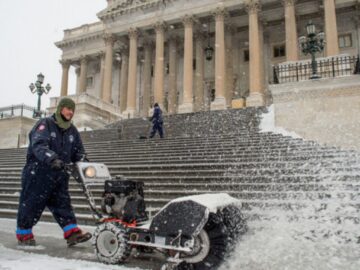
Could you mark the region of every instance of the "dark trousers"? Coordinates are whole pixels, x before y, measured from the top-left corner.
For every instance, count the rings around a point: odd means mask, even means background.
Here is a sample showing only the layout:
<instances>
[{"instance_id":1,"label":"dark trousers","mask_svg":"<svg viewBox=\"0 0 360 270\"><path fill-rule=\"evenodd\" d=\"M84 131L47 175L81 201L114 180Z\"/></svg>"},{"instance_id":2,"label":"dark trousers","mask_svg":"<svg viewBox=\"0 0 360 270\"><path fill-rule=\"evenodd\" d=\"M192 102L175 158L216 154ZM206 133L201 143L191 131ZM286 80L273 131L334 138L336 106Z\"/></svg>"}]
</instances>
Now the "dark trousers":
<instances>
[{"instance_id":1,"label":"dark trousers","mask_svg":"<svg viewBox=\"0 0 360 270\"><path fill-rule=\"evenodd\" d=\"M157 131L159 132L160 138L163 138L163 124L161 121L160 123L156 121L156 122L153 123L153 125L152 130L150 134L150 138L153 138Z\"/></svg>"},{"instance_id":2,"label":"dark trousers","mask_svg":"<svg viewBox=\"0 0 360 270\"><path fill-rule=\"evenodd\" d=\"M56 172L33 165L26 165L22 173L22 190L20 196L18 213L17 218L17 228L22 229L31 229L39 220L45 208L48 207L58 224L63 228L69 224L76 224L76 219L71 205L71 201L68 189L68 176L63 172Z\"/></svg>"}]
</instances>

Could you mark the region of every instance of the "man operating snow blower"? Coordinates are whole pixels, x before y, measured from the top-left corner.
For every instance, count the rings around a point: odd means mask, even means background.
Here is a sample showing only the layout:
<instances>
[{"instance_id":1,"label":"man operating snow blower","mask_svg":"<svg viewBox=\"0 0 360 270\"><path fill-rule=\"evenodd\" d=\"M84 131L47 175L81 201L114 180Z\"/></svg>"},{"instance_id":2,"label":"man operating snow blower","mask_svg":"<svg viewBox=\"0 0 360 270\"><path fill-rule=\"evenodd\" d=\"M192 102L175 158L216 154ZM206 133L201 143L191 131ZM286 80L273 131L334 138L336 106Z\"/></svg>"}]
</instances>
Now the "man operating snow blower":
<instances>
[{"instance_id":1,"label":"man operating snow blower","mask_svg":"<svg viewBox=\"0 0 360 270\"><path fill-rule=\"evenodd\" d=\"M48 207L57 222L63 230L68 247L88 240L92 237L90 233L84 233L78 228L76 219L71 204L68 188L69 175L64 170L64 164L79 161L84 158L84 148L79 133L76 128L71 122L75 109L75 102L69 98L62 98L59 103L56 112L52 116L39 120L32 129L29 135L29 143L25 165L22 172L22 187L17 218L17 226L16 235L19 245L25 245L34 246L36 243L32 231L33 226L38 222L45 208Z\"/></svg>"}]
</instances>

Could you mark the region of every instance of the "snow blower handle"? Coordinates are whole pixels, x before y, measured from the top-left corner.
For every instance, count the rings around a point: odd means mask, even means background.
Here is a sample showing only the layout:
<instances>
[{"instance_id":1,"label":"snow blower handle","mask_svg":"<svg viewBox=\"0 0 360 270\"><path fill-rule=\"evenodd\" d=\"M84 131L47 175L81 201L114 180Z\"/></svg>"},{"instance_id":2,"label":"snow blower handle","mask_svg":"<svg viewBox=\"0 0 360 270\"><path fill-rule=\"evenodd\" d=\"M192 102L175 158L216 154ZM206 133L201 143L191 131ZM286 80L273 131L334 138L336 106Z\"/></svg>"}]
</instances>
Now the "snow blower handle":
<instances>
[{"instance_id":1,"label":"snow blower handle","mask_svg":"<svg viewBox=\"0 0 360 270\"><path fill-rule=\"evenodd\" d=\"M69 163L64 165L64 170L68 175L73 176L76 182L82 184L82 180L77 167L75 163Z\"/></svg>"}]
</instances>

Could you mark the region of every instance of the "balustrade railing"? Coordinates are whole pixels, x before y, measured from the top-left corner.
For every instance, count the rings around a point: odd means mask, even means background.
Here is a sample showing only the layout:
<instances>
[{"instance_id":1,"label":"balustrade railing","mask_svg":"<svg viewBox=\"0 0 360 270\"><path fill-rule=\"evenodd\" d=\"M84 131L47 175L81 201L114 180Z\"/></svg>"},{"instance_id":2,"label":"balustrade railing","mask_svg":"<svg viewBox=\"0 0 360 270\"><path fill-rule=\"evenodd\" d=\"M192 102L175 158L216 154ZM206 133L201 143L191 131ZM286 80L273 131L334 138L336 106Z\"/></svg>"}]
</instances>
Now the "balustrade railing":
<instances>
[{"instance_id":1,"label":"balustrade railing","mask_svg":"<svg viewBox=\"0 0 360 270\"><path fill-rule=\"evenodd\" d=\"M360 74L360 56L339 56L337 57L332 57L317 59L317 74L322 78L326 78L343 76L347 76L355 74ZM301 81L310 80L310 76L312 75L312 70L311 61L307 60L308 61L297 61L299 62L288 64L290 63L279 64L273 67L273 83L275 84L293 82L297 82Z\"/></svg>"},{"instance_id":2,"label":"balustrade railing","mask_svg":"<svg viewBox=\"0 0 360 270\"><path fill-rule=\"evenodd\" d=\"M0 119L8 118L12 117L21 116L32 118L34 118L34 115L38 115L37 109L33 107L26 105L23 104L19 105L14 105L0 108ZM41 111L41 114L44 118L47 114L47 112L45 111Z\"/></svg>"}]
</instances>

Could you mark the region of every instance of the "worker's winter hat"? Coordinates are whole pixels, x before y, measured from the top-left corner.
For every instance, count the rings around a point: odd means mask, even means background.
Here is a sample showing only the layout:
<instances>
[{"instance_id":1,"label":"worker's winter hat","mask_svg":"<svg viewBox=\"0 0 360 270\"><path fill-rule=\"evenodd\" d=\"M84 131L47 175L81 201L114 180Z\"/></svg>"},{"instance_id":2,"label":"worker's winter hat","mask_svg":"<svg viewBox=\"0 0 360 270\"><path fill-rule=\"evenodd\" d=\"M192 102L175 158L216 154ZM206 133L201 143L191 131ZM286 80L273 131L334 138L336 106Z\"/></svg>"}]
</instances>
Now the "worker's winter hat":
<instances>
[{"instance_id":1,"label":"worker's winter hat","mask_svg":"<svg viewBox=\"0 0 360 270\"><path fill-rule=\"evenodd\" d=\"M56 122L58 126L64 129L66 129L70 127L71 125L71 121L67 121L64 117L61 116L61 112L62 108L67 107L65 108L72 109L74 112L75 110L75 103L72 99L65 97L66 98L62 98L58 104L57 109L55 115Z\"/></svg>"},{"instance_id":2,"label":"worker's winter hat","mask_svg":"<svg viewBox=\"0 0 360 270\"><path fill-rule=\"evenodd\" d=\"M72 99L65 97L66 98L62 98L59 103L57 107L57 111L59 111L60 112L63 107L66 107L70 109L75 110L75 103Z\"/></svg>"}]
</instances>

